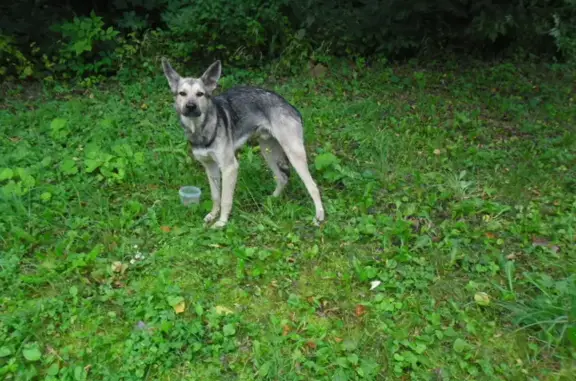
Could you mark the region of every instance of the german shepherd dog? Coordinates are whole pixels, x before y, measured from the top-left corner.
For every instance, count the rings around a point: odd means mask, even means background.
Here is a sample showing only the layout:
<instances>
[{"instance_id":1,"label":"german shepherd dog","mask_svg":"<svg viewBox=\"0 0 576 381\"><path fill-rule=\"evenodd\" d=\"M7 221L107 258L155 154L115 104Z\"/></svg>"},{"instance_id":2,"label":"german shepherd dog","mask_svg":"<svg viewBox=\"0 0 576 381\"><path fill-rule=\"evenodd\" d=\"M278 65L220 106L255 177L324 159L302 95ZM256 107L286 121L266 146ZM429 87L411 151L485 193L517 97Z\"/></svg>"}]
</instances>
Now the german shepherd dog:
<instances>
[{"instance_id":1,"label":"german shepherd dog","mask_svg":"<svg viewBox=\"0 0 576 381\"><path fill-rule=\"evenodd\" d=\"M217 61L210 65L200 78L182 77L177 73L166 59L162 58L163 70L175 99L175 108L186 136L191 146L191 153L204 167L208 178L213 205L211 211L205 216L204 221L209 224L217 220L211 227L220 228L227 224L232 207L239 165L234 154L253 136L257 138L264 158L274 175L276 182L276 187L272 196L277 197L281 194L288 181L290 173L290 162L303 182L314 203L316 224L324 220L325 214L318 188L309 171L303 137L303 124L300 112L278 94L261 88L243 86L234 88L218 96L213 95L221 75L221 62Z\"/></svg>"}]
</instances>

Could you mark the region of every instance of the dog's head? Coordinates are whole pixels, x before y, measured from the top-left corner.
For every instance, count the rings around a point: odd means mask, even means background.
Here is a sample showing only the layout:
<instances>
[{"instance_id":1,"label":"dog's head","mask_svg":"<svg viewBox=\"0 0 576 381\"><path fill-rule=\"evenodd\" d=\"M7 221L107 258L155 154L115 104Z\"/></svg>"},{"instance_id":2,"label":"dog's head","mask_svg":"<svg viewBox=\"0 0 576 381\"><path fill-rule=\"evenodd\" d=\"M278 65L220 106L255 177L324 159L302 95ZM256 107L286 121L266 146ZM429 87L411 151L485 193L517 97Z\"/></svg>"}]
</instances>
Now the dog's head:
<instances>
[{"instance_id":1,"label":"dog's head","mask_svg":"<svg viewBox=\"0 0 576 381\"><path fill-rule=\"evenodd\" d=\"M221 74L221 64L219 60L213 63L204 73L200 78L182 77L175 71L167 60L163 57L162 62L164 73L169 83L170 88L175 97L175 105L177 112L186 117L193 118L200 117L208 109L211 96L216 87Z\"/></svg>"}]
</instances>

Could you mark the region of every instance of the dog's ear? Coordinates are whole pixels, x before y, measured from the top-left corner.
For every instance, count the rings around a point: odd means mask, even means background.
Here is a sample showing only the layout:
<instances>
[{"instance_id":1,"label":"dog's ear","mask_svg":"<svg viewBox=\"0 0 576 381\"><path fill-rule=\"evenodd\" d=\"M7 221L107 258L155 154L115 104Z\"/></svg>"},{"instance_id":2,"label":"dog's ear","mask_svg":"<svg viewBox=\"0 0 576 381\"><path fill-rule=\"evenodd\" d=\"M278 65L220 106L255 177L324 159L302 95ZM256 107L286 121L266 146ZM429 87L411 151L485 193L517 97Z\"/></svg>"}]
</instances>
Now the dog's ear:
<instances>
[{"instance_id":1,"label":"dog's ear","mask_svg":"<svg viewBox=\"0 0 576 381\"><path fill-rule=\"evenodd\" d=\"M202 76L201 79L203 83L207 90L211 92L215 90L218 81L221 75L221 63L219 59L212 64L210 66L205 72Z\"/></svg>"},{"instance_id":2,"label":"dog's ear","mask_svg":"<svg viewBox=\"0 0 576 381\"><path fill-rule=\"evenodd\" d=\"M172 93L176 93L178 89L178 84L180 79L180 75L175 71L166 58L162 57L162 64L163 70L165 75L168 80Z\"/></svg>"}]
</instances>

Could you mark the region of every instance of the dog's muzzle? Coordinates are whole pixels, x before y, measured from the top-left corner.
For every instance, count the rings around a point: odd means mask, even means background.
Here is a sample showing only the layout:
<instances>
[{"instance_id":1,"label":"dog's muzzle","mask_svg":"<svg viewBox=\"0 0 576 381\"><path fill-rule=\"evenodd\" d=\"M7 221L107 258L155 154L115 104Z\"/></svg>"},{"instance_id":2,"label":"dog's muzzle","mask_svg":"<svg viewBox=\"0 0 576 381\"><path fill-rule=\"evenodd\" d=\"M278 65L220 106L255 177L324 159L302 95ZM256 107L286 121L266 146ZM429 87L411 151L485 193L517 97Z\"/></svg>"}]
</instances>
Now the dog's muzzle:
<instances>
[{"instance_id":1,"label":"dog's muzzle","mask_svg":"<svg viewBox=\"0 0 576 381\"><path fill-rule=\"evenodd\" d=\"M191 117L199 117L201 114L197 104L193 103L187 103L184 108L183 112L184 116Z\"/></svg>"}]
</instances>

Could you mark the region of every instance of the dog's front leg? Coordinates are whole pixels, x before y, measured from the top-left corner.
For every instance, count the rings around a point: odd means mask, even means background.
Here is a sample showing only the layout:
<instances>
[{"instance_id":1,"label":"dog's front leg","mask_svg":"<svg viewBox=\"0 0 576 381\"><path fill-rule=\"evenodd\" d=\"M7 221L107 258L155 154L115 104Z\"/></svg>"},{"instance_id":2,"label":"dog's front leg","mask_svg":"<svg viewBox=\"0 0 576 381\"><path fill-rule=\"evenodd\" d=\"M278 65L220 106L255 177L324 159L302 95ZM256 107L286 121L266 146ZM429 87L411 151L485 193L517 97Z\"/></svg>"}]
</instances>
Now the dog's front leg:
<instances>
[{"instance_id":1,"label":"dog's front leg","mask_svg":"<svg viewBox=\"0 0 576 381\"><path fill-rule=\"evenodd\" d=\"M232 207L233 199L237 178L239 165L235 157L231 157L222 167L222 193L220 217L218 221L213 226L213 228L220 228L226 226Z\"/></svg>"},{"instance_id":2,"label":"dog's front leg","mask_svg":"<svg viewBox=\"0 0 576 381\"><path fill-rule=\"evenodd\" d=\"M211 195L211 199L213 203L211 211L205 216L204 220L206 223L210 223L217 218L221 208L220 204L221 202L221 176L219 167L215 161L203 161L202 163L205 168L209 183Z\"/></svg>"}]
</instances>

